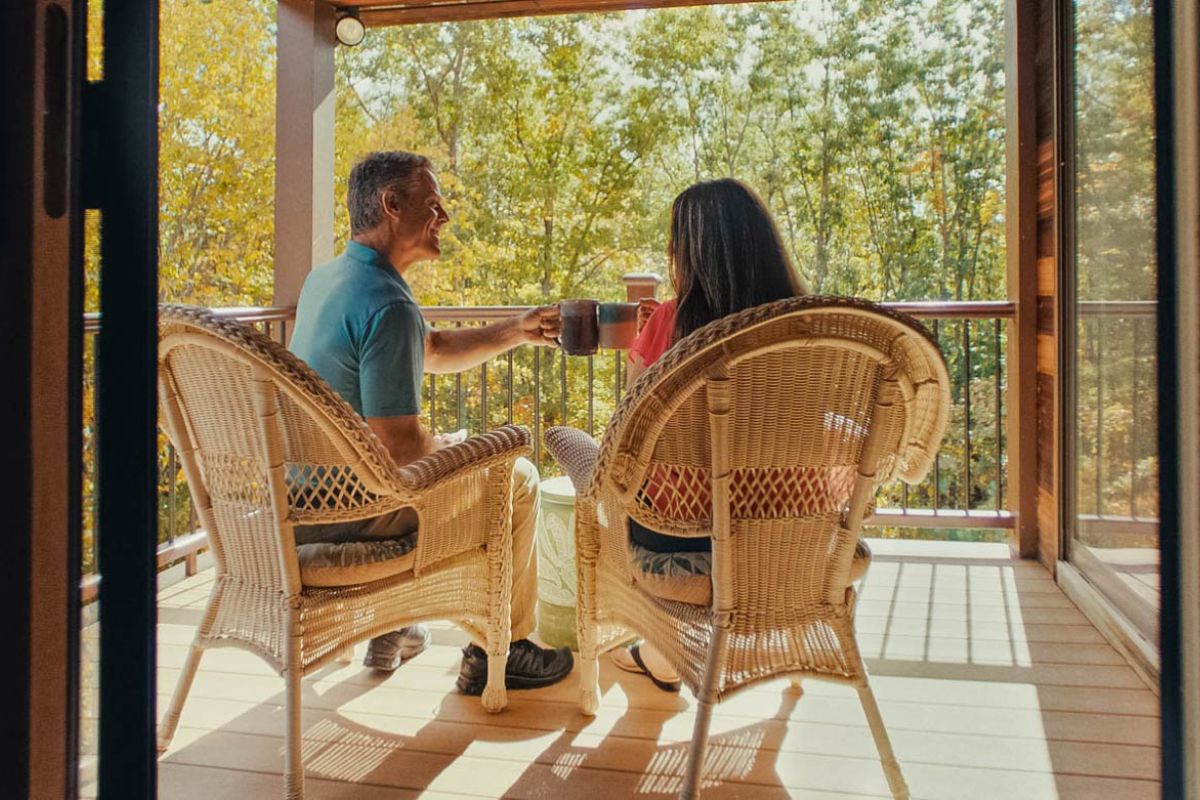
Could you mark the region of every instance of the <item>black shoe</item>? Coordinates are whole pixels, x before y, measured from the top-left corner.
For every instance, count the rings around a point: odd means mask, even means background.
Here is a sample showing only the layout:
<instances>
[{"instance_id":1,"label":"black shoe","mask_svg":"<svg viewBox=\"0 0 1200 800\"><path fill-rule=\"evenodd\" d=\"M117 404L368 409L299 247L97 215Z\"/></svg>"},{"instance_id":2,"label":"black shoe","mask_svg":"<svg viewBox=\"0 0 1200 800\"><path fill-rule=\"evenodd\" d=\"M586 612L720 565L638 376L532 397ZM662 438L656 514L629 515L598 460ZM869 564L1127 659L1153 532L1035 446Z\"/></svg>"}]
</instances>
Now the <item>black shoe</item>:
<instances>
[{"instance_id":1,"label":"black shoe","mask_svg":"<svg viewBox=\"0 0 1200 800\"><path fill-rule=\"evenodd\" d=\"M418 624L400 629L371 639L363 663L367 667L386 672L394 671L403 663L428 649L431 642L431 634L425 625Z\"/></svg>"},{"instance_id":2,"label":"black shoe","mask_svg":"<svg viewBox=\"0 0 1200 800\"><path fill-rule=\"evenodd\" d=\"M556 649L543 648L526 639L512 643L507 660L505 683L506 689L528 689L548 686L560 681L570 673L573 667L573 659L570 649L565 647ZM482 693L486 685L488 674L487 654L483 649L470 643L463 650L463 656L457 687L461 693L478 696Z\"/></svg>"}]
</instances>

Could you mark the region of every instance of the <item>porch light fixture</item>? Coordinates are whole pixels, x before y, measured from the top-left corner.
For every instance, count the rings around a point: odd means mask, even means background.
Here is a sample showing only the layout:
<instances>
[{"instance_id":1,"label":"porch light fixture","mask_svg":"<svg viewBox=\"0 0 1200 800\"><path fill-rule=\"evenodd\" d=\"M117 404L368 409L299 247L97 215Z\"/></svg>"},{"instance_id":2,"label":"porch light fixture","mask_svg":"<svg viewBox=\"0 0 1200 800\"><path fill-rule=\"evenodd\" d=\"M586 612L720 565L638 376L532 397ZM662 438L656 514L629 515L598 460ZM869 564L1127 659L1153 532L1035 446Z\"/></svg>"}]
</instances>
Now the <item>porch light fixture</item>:
<instances>
[{"instance_id":1,"label":"porch light fixture","mask_svg":"<svg viewBox=\"0 0 1200 800\"><path fill-rule=\"evenodd\" d=\"M356 15L349 13L338 15L335 25L335 35L338 41L343 45L351 47L359 45L365 37L365 27L361 21Z\"/></svg>"}]
</instances>

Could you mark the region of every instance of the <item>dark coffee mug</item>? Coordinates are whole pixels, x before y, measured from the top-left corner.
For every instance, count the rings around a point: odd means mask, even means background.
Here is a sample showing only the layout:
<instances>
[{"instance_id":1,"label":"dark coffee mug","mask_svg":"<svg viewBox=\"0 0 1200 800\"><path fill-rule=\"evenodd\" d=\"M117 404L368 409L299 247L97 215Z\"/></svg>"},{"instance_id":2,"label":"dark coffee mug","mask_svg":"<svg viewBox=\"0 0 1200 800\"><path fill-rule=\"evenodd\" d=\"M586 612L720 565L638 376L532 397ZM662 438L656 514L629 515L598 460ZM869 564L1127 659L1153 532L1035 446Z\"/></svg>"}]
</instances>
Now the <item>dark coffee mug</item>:
<instances>
[{"instance_id":1,"label":"dark coffee mug","mask_svg":"<svg viewBox=\"0 0 1200 800\"><path fill-rule=\"evenodd\" d=\"M601 303L599 307L599 346L608 349L629 349L637 335L637 321L638 303Z\"/></svg>"},{"instance_id":2,"label":"dark coffee mug","mask_svg":"<svg viewBox=\"0 0 1200 800\"><path fill-rule=\"evenodd\" d=\"M564 351L570 355L581 356L592 355L597 352L599 336L598 311L599 302L591 299L562 300L559 305L561 324L560 343Z\"/></svg>"}]
</instances>

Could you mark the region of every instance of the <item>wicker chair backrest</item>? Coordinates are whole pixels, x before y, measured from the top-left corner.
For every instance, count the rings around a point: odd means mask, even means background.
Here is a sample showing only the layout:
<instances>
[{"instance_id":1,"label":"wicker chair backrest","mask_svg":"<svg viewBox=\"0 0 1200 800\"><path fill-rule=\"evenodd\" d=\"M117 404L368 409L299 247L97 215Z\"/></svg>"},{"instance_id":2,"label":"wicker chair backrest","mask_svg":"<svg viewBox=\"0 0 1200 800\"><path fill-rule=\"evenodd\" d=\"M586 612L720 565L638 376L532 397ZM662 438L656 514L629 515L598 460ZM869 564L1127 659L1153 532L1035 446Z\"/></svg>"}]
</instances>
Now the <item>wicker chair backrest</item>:
<instances>
[{"instance_id":1,"label":"wicker chair backrest","mask_svg":"<svg viewBox=\"0 0 1200 800\"><path fill-rule=\"evenodd\" d=\"M941 440L948 412L948 378L942 356L917 322L863 301L812 297L776 302L714 322L680 342L636 382L614 419L602 445L595 486L609 480L628 516L659 532L680 535L713 535L714 432L710 388L716 380L729 397L722 458L729 473L728 506L732 564L715 565L715 571L730 570L738 609L811 606L839 597L846 584L856 532L845 529L867 439L878 428L874 486L897 476L910 481L921 480ZM884 383L898 392L895 402L878 403Z\"/></svg>"},{"instance_id":2,"label":"wicker chair backrest","mask_svg":"<svg viewBox=\"0 0 1200 800\"><path fill-rule=\"evenodd\" d=\"M295 556L290 523L321 523L385 512L404 504L396 489L394 463L364 421L313 371L276 342L243 323L220 319L203 309L183 306L160 307L160 393L173 443L179 448L195 502L222 570L258 586L284 587L284 576L294 570ZM178 406L178 424L172 424L171 400ZM280 491L276 497L271 490L274 480Z\"/></svg>"}]
</instances>

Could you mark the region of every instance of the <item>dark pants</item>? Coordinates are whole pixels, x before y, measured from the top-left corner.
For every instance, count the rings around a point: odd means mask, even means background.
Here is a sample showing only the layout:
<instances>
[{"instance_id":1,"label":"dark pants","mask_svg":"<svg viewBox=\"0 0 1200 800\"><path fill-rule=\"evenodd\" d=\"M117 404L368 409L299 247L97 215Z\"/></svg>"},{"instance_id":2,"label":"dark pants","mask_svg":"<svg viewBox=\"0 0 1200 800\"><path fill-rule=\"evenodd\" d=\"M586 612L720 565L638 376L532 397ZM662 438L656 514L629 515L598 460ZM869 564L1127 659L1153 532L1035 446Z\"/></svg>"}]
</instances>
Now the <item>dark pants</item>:
<instances>
[{"instance_id":1,"label":"dark pants","mask_svg":"<svg viewBox=\"0 0 1200 800\"><path fill-rule=\"evenodd\" d=\"M629 524L629 534L632 542L648 550L663 553L688 552L711 552L711 540L707 537L681 537L668 535L657 532L645 527L631 518Z\"/></svg>"}]
</instances>

